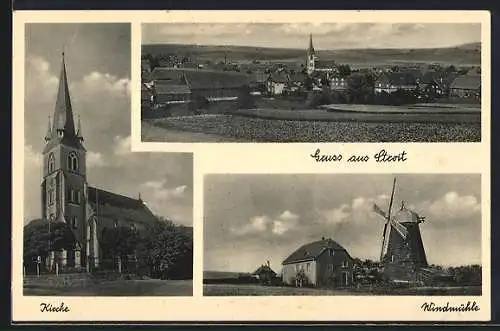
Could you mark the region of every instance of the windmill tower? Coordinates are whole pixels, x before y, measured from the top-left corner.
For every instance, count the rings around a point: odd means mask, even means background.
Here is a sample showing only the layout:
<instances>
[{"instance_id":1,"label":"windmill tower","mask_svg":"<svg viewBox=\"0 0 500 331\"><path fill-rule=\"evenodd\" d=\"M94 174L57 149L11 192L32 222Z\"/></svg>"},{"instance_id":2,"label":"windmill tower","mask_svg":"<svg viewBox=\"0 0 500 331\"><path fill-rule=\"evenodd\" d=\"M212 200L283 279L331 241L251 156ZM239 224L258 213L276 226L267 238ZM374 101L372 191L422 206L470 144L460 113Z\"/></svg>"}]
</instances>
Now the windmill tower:
<instances>
[{"instance_id":1,"label":"windmill tower","mask_svg":"<svg viewBox=\"0 0 500 331\"><path fill-rule=\"evenodd\" d=\"M419 226L426 219L406 207L402 201L400 209L393 214L392 209L396 184L396 178L394 178L393 186L389 206L386 213L378 206L374 203L374 211L385 219L381 251L380 260L384 267L384 272L390 279L413 280L416 275L422 267L427 267L427 260Z\"/></svg>"}]
</instances>

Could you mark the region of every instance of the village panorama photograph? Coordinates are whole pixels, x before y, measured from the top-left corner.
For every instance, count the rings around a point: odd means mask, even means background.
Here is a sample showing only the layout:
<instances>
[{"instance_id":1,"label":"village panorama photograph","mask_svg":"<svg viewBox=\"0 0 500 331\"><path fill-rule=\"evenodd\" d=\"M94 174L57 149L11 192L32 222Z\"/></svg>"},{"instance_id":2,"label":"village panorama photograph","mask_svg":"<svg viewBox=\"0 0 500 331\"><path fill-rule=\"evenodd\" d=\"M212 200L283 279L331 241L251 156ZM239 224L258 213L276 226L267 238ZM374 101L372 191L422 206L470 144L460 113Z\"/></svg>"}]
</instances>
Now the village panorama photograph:
<instances>
[{"instance_id":1,"label":"village panorama photograph","mask_svg":"<svg viewBox=\"0 0 500 331\"><path fill-rule=\"evenodd\" d=\"M476 174L210 174L204 178L204 258L203 288L205 296L274 296L385 295L440 296L482 295L481 176Z\"/></svg>"},{"instance_id":2,"label":"village panorama photograph","mask_svg":"<svg viewBox=\"0 0 500 331\"><path fill-rule=\"evenodd\" d=\"M15 226L23 227L23 250L22 255L24 296L192 296L193 244L193 155L189 153L132 153L130 143L131 92L130 87L130 24L47 24L25 25L25 57L24 162L24 219L15 220Z\"/></svg>"},{"instance_id":3,"label":"village panorama photograph","mask_svg":"<svg viewBox=\"0 0 500 331\"><path fill-rule=\"evenodd\" d=\"M481 23L475 23L265 23L186 23L142 23L141 82L141 140L146 142L481 142Z\"/></svg>"}]
</instances>

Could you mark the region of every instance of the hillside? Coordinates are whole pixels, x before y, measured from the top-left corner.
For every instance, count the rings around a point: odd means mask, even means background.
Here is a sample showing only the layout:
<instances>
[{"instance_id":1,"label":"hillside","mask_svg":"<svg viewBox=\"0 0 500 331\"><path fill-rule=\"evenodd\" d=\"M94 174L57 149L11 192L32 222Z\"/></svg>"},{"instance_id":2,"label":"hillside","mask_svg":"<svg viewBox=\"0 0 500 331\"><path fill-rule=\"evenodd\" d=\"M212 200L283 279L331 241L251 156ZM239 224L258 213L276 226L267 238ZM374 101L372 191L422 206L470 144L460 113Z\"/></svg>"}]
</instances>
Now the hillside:
<instances>
[{"instance_id":1,"label":"hillside","mask_svg":"<svg viewBox=\"0 0 500 331\"><path fill-rule=\"evenodd\" d=\"M434 63L472 65L479 65L481 60L480 43L473 43L447 48L411 49L353 49L331 50L320 50L316 52L321 61L333 59L338 63L369 64L405 63ZM148 54L155 56L163 54L175 54L182 56L188 54L194 59L200 61L208 60L215 61L223 61L224 57L233 62L258 60L281 61L303 61L306 49L269 48L245 46L236 46L165 44L147 44L142 46L143 55Z\"/></svg>"}]
</instances>

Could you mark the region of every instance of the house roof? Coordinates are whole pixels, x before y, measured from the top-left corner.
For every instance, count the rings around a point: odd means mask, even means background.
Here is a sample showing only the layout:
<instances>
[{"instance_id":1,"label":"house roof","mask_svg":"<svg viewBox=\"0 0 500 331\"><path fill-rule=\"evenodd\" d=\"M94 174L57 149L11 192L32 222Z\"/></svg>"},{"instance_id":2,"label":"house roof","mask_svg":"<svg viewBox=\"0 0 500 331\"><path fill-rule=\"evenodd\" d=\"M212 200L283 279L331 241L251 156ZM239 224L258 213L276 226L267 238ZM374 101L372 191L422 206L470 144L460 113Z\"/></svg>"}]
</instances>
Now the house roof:
<instances>
[{"instance_id":1,"label":"house roof","mask_svg":"<svg viewBox=\"0 0 500 331\"><path fill-rule=\"evenodd\" d=\"M253 272L252 275L258 275L263 273L267 273L276 274L268 265L262 265Z\"/></svg>"},{"instance_id":2,"label":"house roof","mask_svg":"<svg viewBox=\"0 0 500 331\"><path fill-rule=\"evenodd\" d=\"M309 243L302 246L285 259L282 264L289 264L301 261L313 260L317 258L326 249L331 249L339 251L346 251L346 249L332 239L328 238L329 239L325 239Z\"/></svg>"},{"instance_id":3,"label":"house roof","mask_svg":"<svg viewBox=\"0 0 500 331\"><path fill-rule=\"evenodd\" d=\"M274 82L279 83L286 83L289 81L289 77L287 74L274 72L270 74L269 79Z\"/></svg>"},{"instance_id":4,"label":"house roof","mask_svg":"<svg viewBox=\"0 0 500 331\"><path fill-rule=\"evenodd\" d=\"M307 75L301 72L295 72L297 73L290 74L289 77L290 81L293 82L302 82L306 80L307 79Z\"/></svg>"},{"instance_id":5,"label":"house roof","mask_svg":"<svg viewBox=\"0 0 500 331\"><path fill-rule=\"evenodd\" d=\"M397 86L401 86L416 85L416 78L411 74L403 72L393 72L389 73L384 73L377 78L377 81L386 81L392 85Z\"/></svg>"},{"instance_id":6,"label":"house roof","mask_svg":"<svg viewBox=\"0 0 500 331\"><path fill-rule=\"evenodd\" d=\"M337 63L333 60L316 60L315 63L315 68L327 68L336 69L337 67Z\"/></svg>"},{"instance_id":7,"label":"house roof","mask_svg":"<svg viewBox=\"0 0 500 331\"><path fill-rule=\"evenodd\" d=\"M459 76L452 82L451 87L453 89L474 90L479 90L481 87L481 76L467 75L463 75Z\"/></svg>"},{"instance_id":8,"label":"house roof","mask_svg":"<svg viewBox=\"0 0 500 331\"><path fill-rule=\"evenodd\" d=\"M237 88L249 84L249 77L242 73L190 68L154 68L152 75L153 79L158 83L159 81L164 82L170 81L174 84L182 85L184 78L191 90L200 89L214 89Z\"/></svg>"},{"instance_id":9,"label":"house roof","mask_svg":"<svg viewBox=\"0 0 500 331\"><path fill-rule=\"evenodd\" d=\"M161 83L155 85L155 90L156 94L190 94L191 92L188 86L187 85L171 84L161 84Z\"/></svg>"},{"instance_id":10,"label":"house roof","mask_svg":"<svg viewBox=\"0 0 500 331\"><path fill-rule=\"evenodd\" d=\"M417 80L421 80L422 79L424 75L422 71L422 70L415 68L406 68L399 71L402 73L408 74L412 76Z\"/></svg>"}]
</instances>

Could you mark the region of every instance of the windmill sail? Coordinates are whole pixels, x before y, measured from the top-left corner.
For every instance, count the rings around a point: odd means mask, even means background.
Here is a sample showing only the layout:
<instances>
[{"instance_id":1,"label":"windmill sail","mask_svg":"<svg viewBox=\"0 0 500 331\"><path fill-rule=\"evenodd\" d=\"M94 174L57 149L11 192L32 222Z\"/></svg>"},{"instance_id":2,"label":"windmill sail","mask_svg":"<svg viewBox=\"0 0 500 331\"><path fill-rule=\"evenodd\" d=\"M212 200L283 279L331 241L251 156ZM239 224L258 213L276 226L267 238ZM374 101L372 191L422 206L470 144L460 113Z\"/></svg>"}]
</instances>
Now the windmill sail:
<instances>
[{"instance_id":1,"label":"windmill sail","mask_svg":"<svg viewBox=\"0 0 500 331\"><path fill-rule=\"evenodd\" d=\"M385 218L387 218L387 214L376 204L374 204L373 207L374 212L378 213L380 215Z\"/></svg>"}]
</instances>

